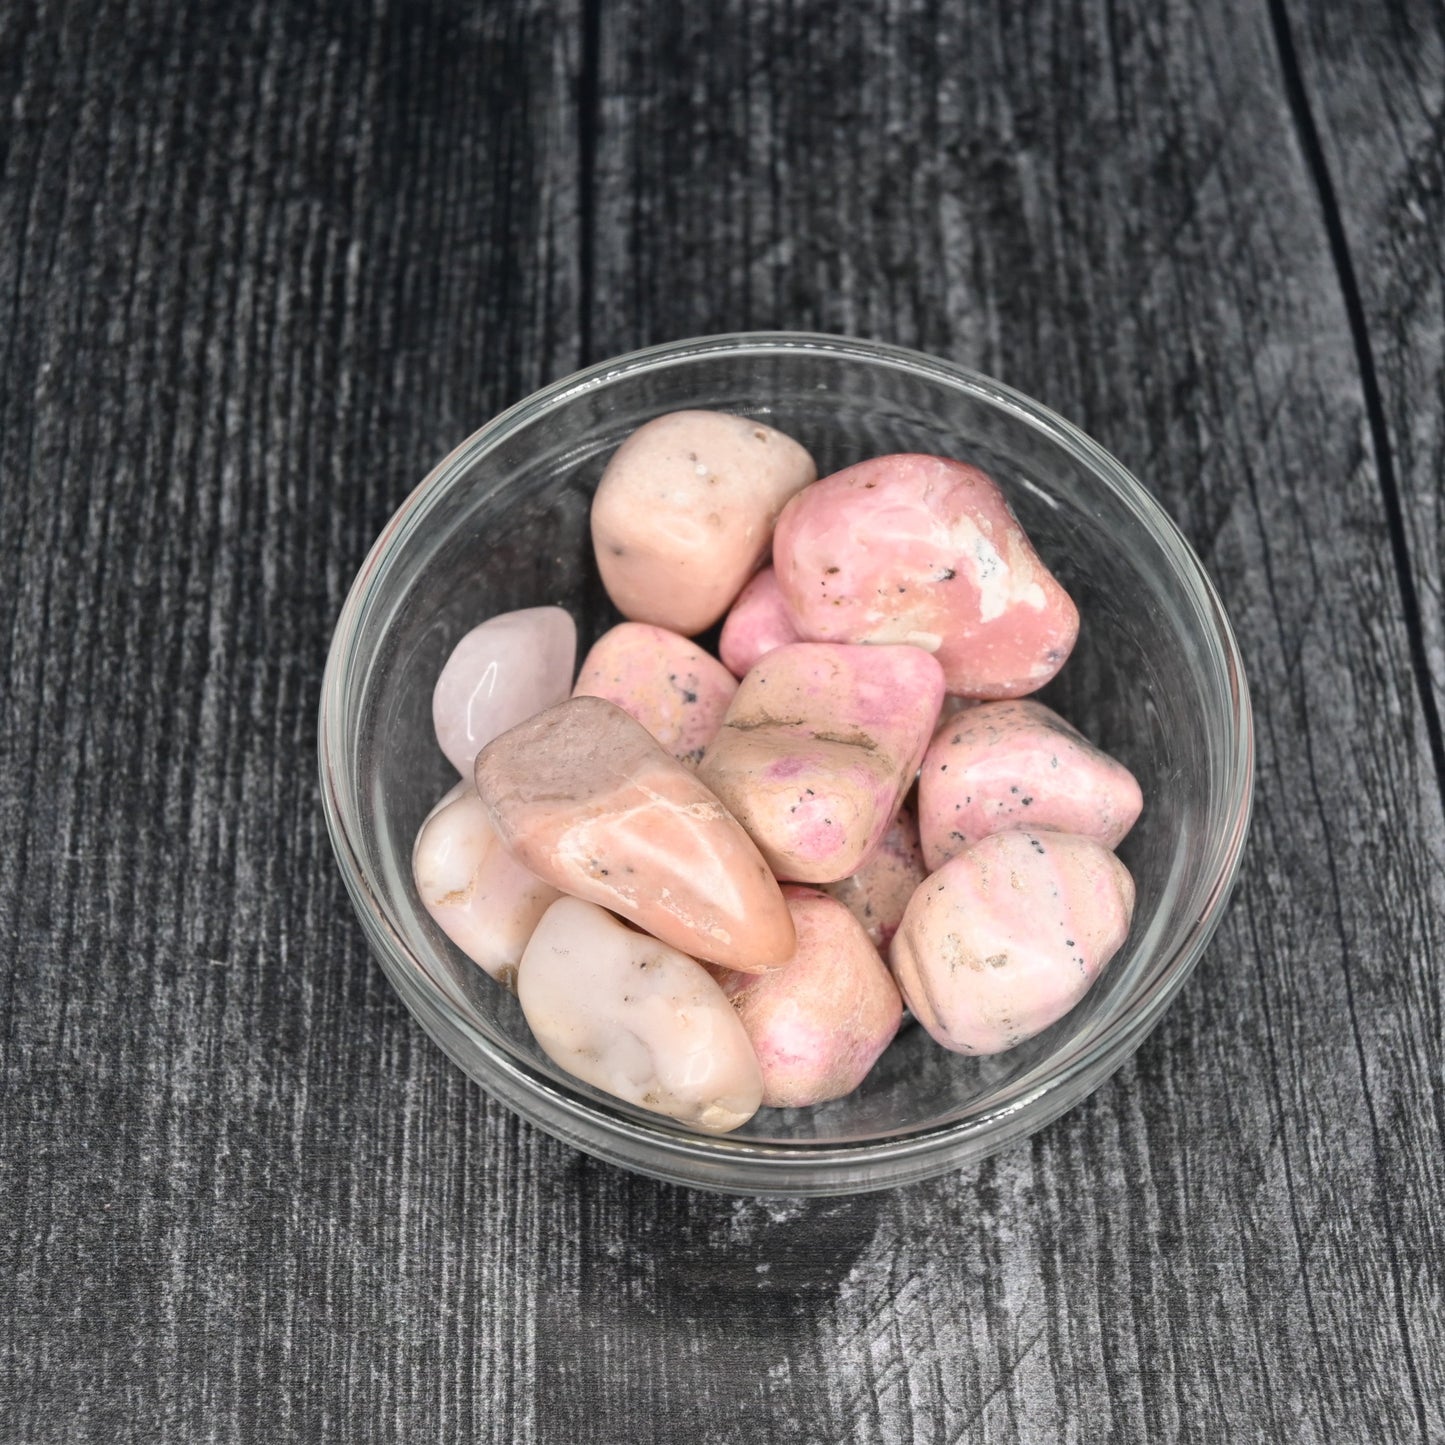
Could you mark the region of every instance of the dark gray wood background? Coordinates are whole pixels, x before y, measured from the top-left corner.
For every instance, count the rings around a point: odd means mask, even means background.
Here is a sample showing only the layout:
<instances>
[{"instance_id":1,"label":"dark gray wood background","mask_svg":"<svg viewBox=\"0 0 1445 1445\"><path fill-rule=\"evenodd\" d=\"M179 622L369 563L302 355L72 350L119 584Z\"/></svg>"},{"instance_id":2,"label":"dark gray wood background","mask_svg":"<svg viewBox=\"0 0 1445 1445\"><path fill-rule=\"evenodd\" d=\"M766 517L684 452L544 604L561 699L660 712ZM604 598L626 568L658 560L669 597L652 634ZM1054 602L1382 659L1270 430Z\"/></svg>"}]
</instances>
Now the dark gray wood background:
<instances>
[{"instance_id":1,"label":"dark gray wood background","mask_svg":"<svg viewBox=\"0 0 1445 1445\"><path fill-rule=\"evenodd\" d=\"M708 0L374 0L0 0L0 1441L660 1441L1445 1440L1445 815L1445 13L1438 0L1040 0ZM1076 420L1147 481L1198 547L1238 626L1258 709L1259 787L1254 832L1235 905L1198 973L1135 1061L1075 1112L985 1167L892 1194L804 1204L731 1200L660 1186L592 1162L515 1121L452 1068L403 1010L364 948L326 844L314 772L314 715L330 628L364 551L422 470L502 406L586 361L689 333L807 327L910 343L997 375Z\"/></svg>"}]
</instances>

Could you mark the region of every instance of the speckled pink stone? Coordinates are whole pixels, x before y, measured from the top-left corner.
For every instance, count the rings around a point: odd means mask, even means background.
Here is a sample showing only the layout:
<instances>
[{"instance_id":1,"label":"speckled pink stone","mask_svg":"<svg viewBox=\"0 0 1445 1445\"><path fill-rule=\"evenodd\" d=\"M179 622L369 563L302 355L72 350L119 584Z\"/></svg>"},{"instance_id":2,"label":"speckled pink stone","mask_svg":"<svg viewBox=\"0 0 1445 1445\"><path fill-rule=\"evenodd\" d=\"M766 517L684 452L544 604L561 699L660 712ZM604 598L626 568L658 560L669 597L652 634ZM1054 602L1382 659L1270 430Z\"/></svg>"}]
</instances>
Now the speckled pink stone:
<instances>
[{"instance_id":1,"label":"speckled pink stone","mask_svg":"<svg viewBox=\"0 0 1445 1445\"><path fill-rule=\"evenodd\" d=\"M718 660L681 635L653 625L625 622L609 630L593 645L583 663L572 695L602 697L626 711L681 763L694 768L715 735L738 686L735 678Z\"/></svg>"},{"instance_id":2,"label":"speckled pink stone","mask_svg":"<svg viewBox=\"0 0 1445 1445\"><path fill-rule=\"evenodd\" d=\"M718 970L715 974L738 1015L757 1056L763 1079L762 1104L767 1107L804 1107L842 1097L857 1088L899 1029L902 1007L898 990L878 953L853 915L840 903L817 890L788 885L784 889L799 941L794 955L782 968L758 976Z\"/></svg>"},{"instance_id":3,"label":"speckled pink stone","mask_svg":"<svg viewBox=\"0 0 1445 1445\"><path fill-rule=\"evenodd\" d=\"M890 950L893 973L910 1009L939 1044L966 1054L994 1054L1013 1047L1050 1026L1078 1003L1126 938L1135 898L1133 879L1113 853L1088 839L1060 833L1008 830L971 845L923 882L910 902Z\"/></svg>"},{"instance_id":4,"label":"speckled pink stone","mask_svg":"<svg viewBox=\"0 0 1445 1445\"><path fill-rule=\"evenodd\" d=\"M772 550L779 586L799 632L810 639L862 643L909 643L934 653L943 667L948 692L968 697L995 698L1024 695L1041 687L1061 668L1074 644L1080 623L1075 605L1038 556L994 481L975 467L942 457L901 453L865 461L823 479L795 496L779 517Z\"/></svg>"},{"instance_id":5,"label":"speckled pink stone","mask_svg":"<svg viewBox=\"0 0 1445 1445\"><path fill-rule=\"evenodd\" d=\"M704 757L698 773L748 831L777 877L797 882L828 883L855 873L878 847L915 773L937 717L943 693L941 669L930 655L914 647L801 643L770 651L744 678L718 735Z\"/></svg>"},{"instance_id":6,"label":"speckled pink stone","mask_svg":"<svg viewBox=\"0 0 1445 1445\"><path fill-rule=\"evenodd\" d=\"M1138 819L1143 803L1139 785L1127 768L1094 746L1050 708L1031 700L986 703L940 724L924 758L919 780L919 814L925 860L934 871L969 844L1005 829L1023 827L1087 836L1106 848L1116 848Z\"/></svg>"},{"instance_id":7,"label":"speckled pink stone","mask_svg":"<svg viewBox=\"0 0 1445 1445\"><path fill-rule=\"evenodd\" d=\"M723 663L736 677L741 678L765 655L778 647L802 640L794 624L778 585L776 573L772 567L765 567L755 575L739 595L724 621L719 640L719 654Z\"/></svg>"},{"instance_id":8,"label":"speckled pink stone","mask_svg":"<svg viewBox=\"0 0 1445 1445\"><path fill-rule=\"evenodd\" d=\"M752 418L704 410L686 410L663 415L641 426L624 441L606 467L592 502L591 527L598 567L608 594L625 618L660 625L685 635L695 635L720 619L767 554L776 517L788 498L813 480L817 472L810 454L792 438Z\"/></svg>"},{"instance_id":9,"label":"speckled pink stone","mask_svg":"<svg viewBox=\"0 0 1445 1445\"><path fill-rule=\"evenodd\" d=\"M824 891L844 904L863 927L876 948L885 949L896 931L913 893L926 876L918 826L911 808L906 803L900 810L872 857L855 873L844 879L824 885Z\"/></svg>"},{"instance_id":10,"label":"speckled pink stone","mask_svg":"<svg viewBox=\"0 0 1445 1445\"><path fill-rule=\"evenodd\" d=\"M576 629L572 617L562 608L547 605L497 615L468 632L454 648L435 685L433 696L433 723L438 744L459 773L470 778L476 753L496 736L570 695L576 652Z\"/></svg>"}]
</instances>

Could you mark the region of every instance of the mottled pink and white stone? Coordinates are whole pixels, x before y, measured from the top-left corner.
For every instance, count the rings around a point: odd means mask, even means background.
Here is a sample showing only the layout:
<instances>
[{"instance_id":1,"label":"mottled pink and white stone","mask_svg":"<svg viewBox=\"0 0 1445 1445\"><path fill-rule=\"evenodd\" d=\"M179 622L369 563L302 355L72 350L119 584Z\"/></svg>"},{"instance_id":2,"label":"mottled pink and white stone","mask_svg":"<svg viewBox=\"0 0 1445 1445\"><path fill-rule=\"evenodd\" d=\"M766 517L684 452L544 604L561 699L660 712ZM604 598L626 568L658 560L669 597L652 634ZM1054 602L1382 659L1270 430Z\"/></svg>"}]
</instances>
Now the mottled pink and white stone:
<instances>
[{"instance_id":1,"label":"mottled pink and white stone","mask_svg":"<svg viewBox=\"0 0 1445 1445\"><path fill-rule=\"evenodd\" d=\"M778 585L775 569L769 566L758 571L740 593L724 620L719 639L719 654L723 663L736 677L741 678L765 655L778 647L803 640L797 631Z\"/></svg>"},{"instance_id":2,"label":"mottled pink and white stone","mask_svg":"<svg viewBox=\"0 0 1445 1445\"><path fill-rule=\"evenodd\" d=\"M513 988L517 966L533 930L546 909L561 895L515 861L501 842L469 778L456 785L429 814L418 833L413 850L413 877L426 910L458 948L502 985Z\"/></svg>"},{"instance_id":3,"label":"mottled pink and white stone","mask_svg":"<svg viewBox=\"0 0 1445 1445\"><path fill-rule=\"evenodd\" d=\"M929 870L936 870L970 844L1001 830L1022 827L1063 832L1091 838L1105 848L1116 848L1138 819L1144 803L1139 785L1129 769L1097 748L1050 708L1031 700L986 703L940 724L925 756L919 779L919 813L924 854Z\"/></svg>"},{"instance_id":4,"label":"mottled pink and white stone","mask_svg":"<svg viewBox=\"0 0 1445 1445\"><path fill-rule=\"evenodd\" d=\"M768 551L776 518L789 497L814 480L817 471L809 453L793 439L759 421L720 412L689 410L663 415L637 429L620 446L605 469L592 504L591 529L598 566L608 594L626 619L656 624L689 636L705 630L723 615Z\"/></svg>"},{"instance_id":5,"label":"mottled pink and white stone","mask_svg":"<svg viewBox=\"0 0 1445 1445\"><path fill-rule=\"evenodd\" d=\"M670 630L649 624L625 622L609 630L592 646L583 663L572 695L601 697L624 709L681 763L694 768L717 731L738 684L726 667L692 641Z\"/></svg>"},{"instance_id":6,"label":"mottled pink and white stone","mask_svg":"<svg viewBox=\"0 0 1445 1445\"><path fill-rule=\"evenodd\" d=\"M578 899L564 898L549 907L527 946L518 975L518 1000L541 1049L560 1067L601 1091L711 1133L727 1132L746 1122L759 1106L763 1092L759 1064L739 1018L708 971L695 960L649 936L627 928L604 909Z\"/></svg>"},{"instance_id":7,"label":"mottled pink and white stone","mask_svg":"<svg viewBox=\"0 0 1445 1445\"><path fill-rule=\"evenodd\" d=\"M859 922L876 948L884 951L895 933L913 893L926 876L918 825L912 809L905 802L874 853L860 869L846 878L822 886L825 892L844 904Z\"/></svg>"},{"instance_id":8,"label":"mottled pink and white stone","mask_svg":"<svg viewBox=\"0 0 1445 1445\"><path fill-rule=\"evenodd\" d=\"M476 758L476 787L504 843L523 866L563 892L611 909L636 926L689 955L746 971L759 971L784 963L796 946L791 917L777 885L757 848L715 795L620 708L600 698L580 697L563 702L495 739Z\"/></svg>"},{"instance_id":9,"label":"mottled pink and white stone","mask_svg":"<svg viewBox=\"0 0 1445 1445\"><path fill-rule=\"evenodd\" d=\"M943 693L942 673L931 655L914 647L800 643L770 651L744 678L718 734L704 756L698 774L749 832L778 879L827 884L858 871L877 849L915 773L936 720Z\"/></svg>"},{"instance_id":10,"label":"mottled pink and white stone","mask_svg":"<svg viewBox=\"0 0 1445 1445\"><path fill-rule=\"evenodd\" d=\"M1132 877L1111 851L1084 837L1041 831L1007 831L971 845L927 879L916 891L891 946L892 971L912 1012L941 1046L966 1054L993 1054L1012 1048L1065 1016L1082 998L1127 936L1136 897Z\"/></svg>"},{"instance_id":11,"label":"mottled pink and white stone","mask_svg":"<svg viewBox=\"0 0 1445 1445\"><path fill-rule=\"evenodd\" d=\"M797 933L797 950L784 967L758 976L720 970L714 972L740 1019L762 1070L762 1104L767 1107L804 1107L842 1097L856 1089L898 1031L902 1010L899 992L872 942L847 907L818 890L788 885L783 888Z\"/></svg>"},{"instance_id":12,"label":"mottled pink and white stone","mask_svg":"<svg viewBox=\"0 0 1445 1445\"><path fill-rule=\"evenodd\" d=\"M913 644L935 654L943 669L948 692L968 697L995 698L1023 695L1043 686L1064 665L1077 637L1079 618L1074 603L1040 559L995 482L977 468L943 457L901 454L864 461L821 480L793 497L778 519L773 552L779 586L800 635L822 641Z\"/></svg>"},{"instance_id":13,"label":"mottled pink and white stone","mask_svg":"<svg viewBox=\"0 0 1445 1445\"><path fill-rule=\"evenodd\" d=\"M469 631L452 650L433 691L433 724L440 748L461 774L470 778L476 754L495 736L565 698L570 694L576 653L576 629L572 617L561 607L545 606L499 614Z\"/></svg>"}]
</instances>

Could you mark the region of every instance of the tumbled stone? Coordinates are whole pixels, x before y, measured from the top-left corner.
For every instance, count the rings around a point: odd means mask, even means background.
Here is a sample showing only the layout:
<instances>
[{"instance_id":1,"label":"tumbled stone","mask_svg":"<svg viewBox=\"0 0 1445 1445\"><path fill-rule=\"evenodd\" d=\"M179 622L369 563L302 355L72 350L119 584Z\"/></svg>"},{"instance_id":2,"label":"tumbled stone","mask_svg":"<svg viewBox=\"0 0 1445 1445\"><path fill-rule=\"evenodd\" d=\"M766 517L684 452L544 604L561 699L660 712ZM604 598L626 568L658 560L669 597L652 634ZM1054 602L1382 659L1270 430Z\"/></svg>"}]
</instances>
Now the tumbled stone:
<instances>
[{"instance_id":1,"label":"tumbled stone","mask_svg":"<svg viewBox=\"0 0 1445 1445\"><path fill-rule=\"evenodd\" d=\"M824 891L844 904L859 922L876 948L886 949L914 892L926 875L917 822L911 808L905 803L889 827L876 851L856 872L841 880L823 885Z\"/></svg>"},{"instance_id":2,"label":"tumbled stone","mask_svg":"<svg viewBox=\"0 0 1445 1445\"><path fill-rule=\"evenodd\" d=\"M748 972L782 964L796 942L786 903L757 848L715 795L620 708L600 698L578 697L562 703L498 737L477 756L476 785L505 844L525 867L561 891L614 910L628 921L686 953Z\"/></svg>"},{"instance_id":3,"label":"tumbled stone","mask_svg":"<svg viewBox=\"0 0 1445 1445\"><path fill-rule=\"evenodd\" d=\"M762 1104L768 1107L804 1107L842 1097L857 1088L899 1029L902 1007L899 992L874 945L845 905L817 890L788 884L784 889L797 934L797 948L785 967L756 976L717 969L715 975L738 1014L762 1071Z\"/></svg>"},{"instance_id":4,"label":"tumbled stone","mask_svg":"<svg viewBox=\"0 0 1445 1445\"><path fill-rule=\"evenodd\" d=\"M938 714L943 693L942 674L931 655L913 647L802 643L781 647L768 654L744 678L718 734L704 756L698 773L751 835L777 877L795 882L828 883L857 872L879 845L916 770Z\"/></svg>"},{"instance_id":5,"label":"tumbled stone","mask_svg":"<svg viewBox=\"0 0 1445 1445\"><path fill-rule=\"evenodd\" d=\"M469 778L455 786L429 814L418 833L413 850L413 877L424 906L446 935L465 954L505 987L513 987L517 966L538 919L560 894L514 860L499 838Z\"/></svg>"},{"instance_id":6,"label":"tumbled stone","mask_svg":"<svg viewBox=\"0 0 1445 1445\"><path fill-rule=\"evenodd\" d=\"M470 778L476 754L494 737L570 695L576 651L576 629L572 617L561 607L545 606L497 615L468 632L454 648L438 679L433 692L433 723L439 746L459 772Z\"/></svg>"},{"instance_id":7,"label":"tumbled stone","mask_svg":"<svg viewBox=\"0 0 1445 1445\"><path fill-rule=\"evenodd\" d=\"M625 622L609 630L592 646L583 663L572 695L601 697L624 709L679 761L694 768L717 731L737 687L736 678L716 659L683 636L655 625Z\"/></svg>"},{"instance_id":8,"label":"tumbled stone","mask_svg":"<svg viewBox=\"0 0 1445 1445\"><path fill-rule=\"evenodd\" d=\"M993 1054L1016 1046L1061 1018L1078 1003L1126 938L1134 906L1134 880L1115 855L1091 840L1068 834L1009 830L972 844L931 876L917 889L891 945L891 965L908 1006L936 1041L948 1049L969 1054Z\"/></svg>"},{"instance_id":9,"label":"tumbled stone","mask_svg":"<svg viewBox=\"0 0 1445 1445\"><path fill-rule=\"evenodd\" d=\"M902 454L863 461L824 479L795 496L780 515L773 546L779 586L801 636L817 640L862 643L909 643L937 656L950 693L981 698L1015 697L1038 689L1059 671L1075 643L1079 620L1075 605L1038 556L995 482L976 467L942 457Z\"/></svg>"},{"instance_id":10,"label":"tumbled stone","mask_svg":"<svg viewBox=\"0 0 1445 1445\"><path fill-rule=\"evenodd\" d=\"M940 724L924 758L919 781L919 815L925 859L930 870L935 870L971 843L1002 830L1021 827L1063 832L1088 837L1106 848L1116 848L1135 823L1144 805L1139 785L1127 768L1094 746L1054 711L1033 700L987 703Z\"/></svg>"},{"instance_id":11,"label":"tumbled stone","mask_svg":"<svg viewBox=\"0 0 1445 1445\"><path fill-rule=\"evenodd\" d=\"M592 503L591 529L598 566L606 591L626 619L661 625L689 637L705 629L722 617L769 549L775 519L789 497L815 479L816 469L808 451L781 432L747 417L690 409L661 416L637 429L622 443L606 467Z\"/></svg>"},{"instance_id":12,"label":"tumbled stone","mask_svg":"<svg viewBox=\"0 0 1445 1445\"><path fill-rule=\"evenodd\" d=\"M518 1000L541 1049L560 1067L603 1092L709 1132L727 1132L746 1122L758 1108L763 1091L759 1065L742 1024L719 986L700 963L648 935L631 930L599 906L573 898L563 898L548 908L525 951L518 977Z\"/></svg>"},{"instance_id":13,"label":"tumbled stone","mask_svg":"<svg viewBox=\"0 0 1445 1445\"><path fill-rule=\"evenodd\" d=\"M719 654L723 663L736 677L741 678L765 655L778 647L802 640L793 623L778 585L775 571L771 566L762 568L744 587L725 618L719 638Z\"/></svg>"}]
</instances>

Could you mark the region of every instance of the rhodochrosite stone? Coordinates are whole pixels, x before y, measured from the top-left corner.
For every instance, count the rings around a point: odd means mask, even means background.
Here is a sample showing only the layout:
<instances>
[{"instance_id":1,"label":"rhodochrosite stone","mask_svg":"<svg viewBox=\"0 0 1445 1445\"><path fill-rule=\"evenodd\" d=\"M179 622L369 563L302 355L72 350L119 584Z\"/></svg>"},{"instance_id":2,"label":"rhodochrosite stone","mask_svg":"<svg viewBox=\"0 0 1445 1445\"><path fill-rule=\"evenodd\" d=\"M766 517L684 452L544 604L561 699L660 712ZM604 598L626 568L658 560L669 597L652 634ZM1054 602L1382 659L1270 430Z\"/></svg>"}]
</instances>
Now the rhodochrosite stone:
<instances>
[{"instance_id":1,"label":"rhodochrosite stone","mask_svg":"<svg viewBox=\"0 0 1445 1445\"><path fill-rule=\"evenodd\" d=\"M419 831L413 850L413 874L420 896L429 913L456 946L494 978L509 988L534 926L559 893L518 863L502 844L469 778L456 785L431 812Z\"/></svg>"},{"instance_id":2,"label":"rhodochrosite stone","mask_svg":"<svg viewBox=\"0 0 1445 1445\"><path fill-rule=\"evenodd\" d=\"M794 625L779 587L775 569L766 566L747 583L727 615L719 637L719 654L723 663L737 677L741 678L767 653L783 645L803 640Z\"/></svg>"},{"instance_id":3,"label":"rhodochrosite stone","mask_svg":"<svg viewBox=\"0 0 1445 1445\"><path fill-rule=\"evenodd\" d=\"M770 651L744 678L718 734L703 758L698 774L745 827L779 879L823 884L849 876L865 863L881 841L916 770L937 717L943 694L942 673L931 655L913 647L801 643Z\"/></svg>"},{"instance_id":4,"label":"rhodochrosite stone","mask_svg":"<svg viewBox=\"0 0 1445 1445\"><path fill-rule=\"evenodd\" d=\"M754 1048L762 1073L764 1106L801 1108L841 1097L857 1088L899 1029L902 1007L898 990L872 942L846 907L818 890L788 885L784 890L797 932L797 951L784 967L758 976L718 970L719 979Z\"/></svg>"},{"instance_id":5,"label":"rhodochrosite stone","mask_svg":"<svg viewBox=\"0 0 1445 1445\"><path fill-rule=\"evenodd\" d=\"M888 829L875 853L858 871L844 879L824 885L824 891L844 904L863 927L876 948L885 949L895 932L914 891L927 875L920 842L918 825L911 809L905 803Z\"/></svg>"},{"instance_id":6,"label":"rhodochrosite stone","mask_svg":"<svg viewBox=\"0 0 1445 1445\"><path fill-rule=\"evenodd\" d=\"M1094 746L1050 708L1031 700L986 703L941 723L924 758L919 781L919 813L925 858L930 869L937 869L971 843L996 832L1021 827L1059 831L1088 837L1106 848L1115 848L1136 822L1143 805L1139 785L1127 768Z\"/></svg>"},{"instance_id":7,"label":"rhodochrosite stone","mask_svg":"<svg viewBox=\"0 0 1445 1445\"><path fill-rule=\"evenodd\" d=\"M510 730L483 749L476 762L476 786L504 843L525 867L561 891L614 910L632 923L686 953L749 972L778 965L791 955L795 942L791 918L778 887L754 844L713 793L621 709L601 698L581 697L569 700Z\"/></svg>"},{"instance_id":8,"label":"rhodochrosite stone","mask_svg":"<svg viewBox=\"0 0 1445 1445\"><path fill-rule=\"evenodd\" d=\"M775 519L788 499L817 476L812 457L797 442L759 421L718 412L691 410L666 414L637 429L616 451L603 473L592 504L591 529L598 566L608 594L625 617L693 636L721 618L768 551Z\"/></svg>"},{"instance_id":9,"label":"rhodochrosite stone","mask_svg":"<svg viewBox=\"0 0 1445 1445\"><path fill-rule=\"evenodd\" d=\"M890 948L893 973L910 1009L940 1045L967 1054L990 1054L1009 1049L1043 1030L1075 1006L1124 940L1135 904L1133 879L1117 857L1091 840L1061 833L1014 831L995 834L965 849L918 887Z\"/></svg>"},{"instance_id":10,"label":"rhodochrosite stone","mask_svg":"<svg viewBox=\"0 0 1445 1445\"><path fill-rule=\"evenodd\" d=\"M584 660L572 695L601 697L624 709L679 761L695 767L717 731L737 688L736 680L722 664L690 640L661 627L638 623L621 623L599 638Z\"/></svg>"},{"instance_id":11,"label":"rhodochrosite stone","mask_svg":"<svg viewBox=\"0 0 1445 1445\"><path fill-rule=\"evenodd\" d=\"M576 650L576 629L572 617L561 607L545 606L497 615L468 632L453 650L432 692L435 735L443 752L462 775L470 777L476 755L491 739L534 714L566 698L571 689Z\"/></svg>"},{"instance_id":12,"label":"rhodochrosite stone","mask_svg":"<svg viewBox=\"0 0 1445 1445\"><path fill-rule=\"evenodd\" d=\"M697 961L645 934L630 930L599 906L566 897L550 906L528 944L518 975L518 999L538 1044L559 1066L597 1088L632 1103L711 1132L726 1132L746 1122L759 1106L763 1090L758 1062L740 1021L713 977Z\"/></svg>"},{"instance_id":13,"label":"rhodochrosite stone","mask_svg":"<svg viewBox=\"0 0 1445 1445\"><path fill-rule=\"evenodd\" d=\"M773 555L779 586L800 634L810 639L859 643L909 643L937 655L950 693L981 698L1013 697L1037 690L1061 668L1076 640L1079 621L1074 603L1039 558L994 481L977 468L945 458L901 453L861 462L808 487L788 504L777 523Z\"/></svg>"}]
</instances>

